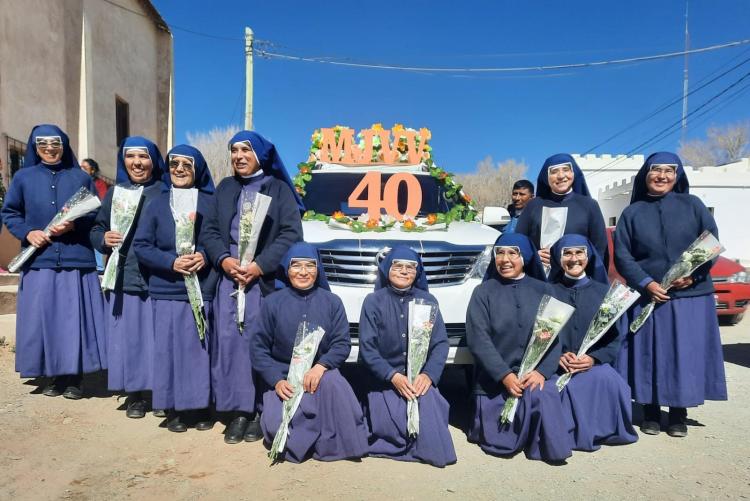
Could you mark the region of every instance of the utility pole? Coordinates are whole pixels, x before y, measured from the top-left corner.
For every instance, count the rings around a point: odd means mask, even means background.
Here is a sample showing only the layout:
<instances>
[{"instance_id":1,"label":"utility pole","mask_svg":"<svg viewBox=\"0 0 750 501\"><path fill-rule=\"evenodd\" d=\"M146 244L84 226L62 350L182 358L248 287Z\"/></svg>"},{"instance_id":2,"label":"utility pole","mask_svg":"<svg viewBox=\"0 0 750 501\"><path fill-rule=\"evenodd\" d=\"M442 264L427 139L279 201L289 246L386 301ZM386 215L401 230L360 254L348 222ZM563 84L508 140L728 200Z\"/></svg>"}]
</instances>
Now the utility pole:
<instances>
[{"instance_id":1,"label":"utility pole","mask_svg":"<svg viewBox=\"0 0 750 501\"><path fill-rule=\"evenodd\" d=\"M244 125L246 130L253 130L253 45L254 35L252 29L246 26L245 31L245 45L246 67L246 88L245 111L245 123Z\"/></svg>"},{"instance_id":2,"label":"utility pole","mask_svg":"<svg viewBox=\"0 0 750 501\"><path fill-rule=\"evenodd\" d=\"M685 21L685 49L683 79L683 105L682 109L681 138L682 142L684 143L686 139L687 127L688 97L688 56L687 52L689 48L688 11L689 0L686 0Z\"/></svg>"}]
</instances>

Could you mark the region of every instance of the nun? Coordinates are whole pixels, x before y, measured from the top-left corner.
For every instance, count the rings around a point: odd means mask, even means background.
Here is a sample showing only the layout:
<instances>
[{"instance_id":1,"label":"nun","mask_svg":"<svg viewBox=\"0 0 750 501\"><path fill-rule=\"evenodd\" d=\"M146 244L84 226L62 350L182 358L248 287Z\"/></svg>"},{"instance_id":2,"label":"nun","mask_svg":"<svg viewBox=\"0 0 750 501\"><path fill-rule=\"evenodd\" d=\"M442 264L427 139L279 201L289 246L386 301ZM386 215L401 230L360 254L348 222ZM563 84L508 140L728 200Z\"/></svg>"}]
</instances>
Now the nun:
<instances>
[{"instance_id":1,"label":"nun","mask_svg":"<svg viewBox=\"0 0 750 501\"><path fill-rule=\"evenodd\" d=\"M649 156L635 177L630 205L624 210L616 228L614 240L615 265L630 286L641 292L642 299L630 312L631 322L651 299L657 303L653 313L636 333L627 333L617 360L617 368L630 385L633 400L645 407L641 429L645 434L657 435L661 429L661 406L669 407L667 433L675 438L687 436L687 408L703 404L705 400L727 400L727 394L722 349L714 300L714 288L709 274L712 263L705 263L690 276L673 281L668 291L659 285L666 273L693 241L706 230L718 238L718 229L713 217L698 197L689 194L689 183L680 158L673 153L659 152Z\"/></svg>"},{"instance_id":2,"label":"nun","mask_svg":"<svg viewBox=\"0 0 750 501\"><path fill-rule=\"evenodd\" d=\"M554 296L576 308L559 335L562 353L559 359L558 374L572 373L573 377L560 393L564 410L575 424L574 432L575 450L592 452L599 449L601 445L622 445L637 442L637 435L632 425L630 390L625 381L612 366L617 356L622 336L627 328L626 318L622 317L588 352L580 357L576 356L591 323L609 289L607 274L603 261L596 250L587 238L581 235L570 234L563 237L551 247L551 269L549 279L554 285Z\"/></svg>"},{"instance_id":3,"label":"nun","mask_svg":"<svg viewBox=\"0 0 750 501\"><path fill-rule=\"evenodd\" d=\"M552 295L552 288L546 283L543 267L533 245L525 235L517 233L500 235L493 248L494 260L488 267L483 283L476 287L469 302L466 325L468 347L475 360L474 386L475 404L474 415L468 435L469 441L476 443L488 454L500 456L511 456L521 451L530 459L558 463L571 456L573 444L571 418L564 413L560 397L554 382L549 380L555 374L561 352L559 340L555 340L535 370L520 379L517 375L528 343L531 337L539 305L544 295ZM520 398L514 421L504 424L500 423L501 412L508 396Z\"/></svg>"},{"instance_id":4,"label":"nun","mask_svg":"<svg viewBox=\"0 0 750 501\"><path fill-rule=\"evenodd\" d=\"M129 189L142 188L140 201L131 227L127 236L112 230L110 226L114 188L107 192L90 233L91 242L95 249L106 255L111 255L116 246L119 256L114 289L105 293L108 370L108 390L127 392L126 405L126 416L130 418L143 418L147 409L146 397L143 392L151 390L154 340L153 309L148 293L148 287L133 247L133 236L144 216L144 207L162 193L164 169L164 162L157 146L151 140L134 135L124 140L117 154L117 185Z\"/></svg>"},{"instance_id":5,"label":"nun","mask_svg":"<svg viewBox=\"0 0 750 501\"><path fill-rule=\"evenodd\" d=\"M217 215L207 226L207 250L210 261L221 273L214 304L214 315L216 327L210 343L212 398L217 411L230 413L231 420L224 434L225 443L236 444L244 440L250 442L262 439L256 405L257 396L251 362L249 329L257 322L262 298L274 291L275 272L283 256L292 244L302 239L300 211L303 207L274 145L256 132L242 130L230 139L229 146L233 175L222 180L216 189ZM247 266L241 266L238 252L239 228L242 198L258 193L271 197L271 202L263 225L253 261ZM239 286L244 286L245 304L243 330L239 332L237 318L237 296Z\"/></svg>"},{"instance_id":6,"label":"nun","mask_svg":"<svg viewBox=\"0 0 750 501\"><path fill-rule=\"evenodd\" d=\"M428 291L427 277L419 254L405 246L397 246L387 254L379 266L375 290L365 298L360 316L359 333L359 362L367 368L370 375L365 405L366 417L369 430L369 455L405 461L419 461L440 467L457 462L449 427L449 404L436 388L447 360L449 345L445 326L438 308L433 325L426 362L412 384L406 374L408 354L409 304L418 299L438 307L438 302ZM412 440L407 431L407 403L411 400L417 400L419 410L419 434Z\"/></svg>"},{"instance_id":7,"label":"nun","mask_svg":"<svg viewBox=\"0 0 750 501\"><path fill-rule=\"evenodd\" d=\"M43 124L34 127L29 137L23 168L14 175L2 207L2 219L12 234L21 241L22 248L33 247L38 250L22 267L18 289L16 329L16 370L24 378L46 376L54 379L42 390L45 396L60 396L76 400L82 398L82 374L95 372L106 368L106 341L104 325L104 303L96 271L96 261L88 235L96 215L95 211L74 221L53 226L48 236L44 231L45 227L79 189L84 188L96 194L92 178L80 169L66 134L58 126Z\"/></svg>"},{"instance_id":8,"label":"nun","mask_svg":"<svg viewBox=\"0 0 750 501\"><path fill-rule=\"evenodd\" d=\"M536 196L526 206L518 221L515 231L527 235L535 246L544 265L550 266L549 248L540 248L543 207L556 208L568 208L564 234L579 234L588 238L592 243L599 254L608 262L608 248L605 224L599 205L590 195L583 173L572 156L568 154L556 154L547 159L540 170L537 180Z\"/></svg>"},{"instance_id":9,"label":"nun","mask_svg":"<svg viewBox=\"0 0 750 501\"><path fill-rule=\"evenodd\" d=\"M173 432L184 432L194 421L196 429L205 430L213 426L206 413L210 398L210 361L208 351L208 343L212 334L212 303L217 277L205 254L204 222L213 216L215 209L212 195L214 187L209 169L200 151L189 145L177 145L167 154L168 172L164 177L164 188L161 194L149 203L138 226L133 243L136 255L148 278L148 291L153 307L153 328L154 334L152 398L154 408L167 410L167 429ZM172 191L193 188L198 190L197 207L195 215L194 239L196 246L194 253L178 256L175 239L175 224L170 204ZM185 277L197 272L204 302L203 311L206 321L205 339L201 340L185 284ZM202 411L192 413L186 412L192 410Z\"/></svg>"},{"instance_id":10,"label":"nun","mask_svg":"<svg viewBox=\"0 0 750 501\"><path fill-rule=\"evenodd\" d=\"M367 432L361 408L350 385L338 371L350 353L349 326L342 300L330 291L317 250L311 244L300 242L293 245L284 256L276 274L282 289L264 299L258 321L253 326L251 351L253 366L269 389L263 395L263 411L260 422L266 445L270 446L281 424L284 402L293 396L294 389L287 379L296 336L300 325L305 321L310 328L321 327L325 331L317 351L312 368L305 374L303 382L304 393L299 406L289 425L289 433L286 445L281 457L288 461L298 463L311 457L321 461L361 458L367 454Z\"/></svg>"}]
</instances>

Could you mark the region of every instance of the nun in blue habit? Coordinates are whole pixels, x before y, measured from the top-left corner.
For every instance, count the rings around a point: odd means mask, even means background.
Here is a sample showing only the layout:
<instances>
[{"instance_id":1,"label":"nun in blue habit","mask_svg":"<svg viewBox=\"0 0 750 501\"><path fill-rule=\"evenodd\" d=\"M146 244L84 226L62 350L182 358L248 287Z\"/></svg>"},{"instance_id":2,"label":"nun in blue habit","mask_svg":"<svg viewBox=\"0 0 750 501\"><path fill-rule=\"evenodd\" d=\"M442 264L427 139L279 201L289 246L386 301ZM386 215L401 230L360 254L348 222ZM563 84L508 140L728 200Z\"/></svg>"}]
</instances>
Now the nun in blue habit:
<instances>
[{"instance_id":1,"label":"nun in blue habit","mask_svg":"<svg viewBox=\"0 0 750 501\"><path fill-rule=\"evenodd\" d=\"M537 179L536 196L526 205L514 231L527 235L535 246L539 248L542 222L543 207L568 207L564 234L578 234L588 237L600 255L604 257L604 262L608 262L608 250L606 232L603 215L597 202L591 197L583 173L572 156L568 154L557 154L550 157L544 162ZM540 257L545 265L549 265L549 249L539 249Z\"/></svg>"},{"instance_id":2,"label":"nun in blue habit","mask_svg":"<svg viewBox=\"0 0 750 501\"><path fill-rule=\"evenodd\" d=\"M154 325L154 337L152 399L154 408L167 409L168 429L174 432L186 432L188 419L184 411L206 409L210 399L210 361L208 351L213 315L212 304L217 276L206 256L204 222L212 217L215 210L213 196L214 187L208 167L200 151L189 145L177 145L167 155L168 172L163 176L164 188L161 194L149 203L136 231L133 246L148 279L148 289L153 307ZM199 190L195 222L195 253L178 257L175 245L175 225L170 205L170 191L191 188ZM197 272L201 286L207 328L204 341L200 340L183 278L191 272ZM200 430L210 429L212 425L203 412L195 426Z\"/></svg>"},{"instance_id":3,"label":"nun in blue habit","mask_svg":"<svg viewBox=\"0 0 750 501\"><path fill-rule=\"evenodd\" d=\"M369 428L369 455L405 461L419 461L440 467L457 462L449 427L449 405L437 388L448 354L449 348L447 334L439 309L432 329L427 360L415 382L410 384L407 377L409 303L419 298L438 306L437 300L428 291L426 274L419 254L405 246L397 246L387 254L379 266L375 290L365 298L360 316L359 333L359 361L369 370L370 376L365 405L366 417ZM420 421L418 437L411 439L407 432L407 399L418 399Z\"/></svg>"},{"instance_id":4,"label":"nun in blue habit","mask_svg":"<svg viewBox=\"0 0 750 501\"><path fill-rule=\"evenodd\" d=\"M712 263L706 263L689 277L675 281L667 292L659 285L664 275L685 249L704 231L708 231L718 238L718 230L714 219L699 198L689 194L689 183L679 157L673 153L659 152L649 156L634 179L631 203L623 212L616 228L614 239L615 265L630 286L640 291L643 297L629 313L631 322L652 298L658 301L653 313L636 334L627 332L615 366L631 386L633 399L644 406L644 419L640 428L646 434L658 434L660 430L660 406L669 406L668 434L677 437L685 437L687 408L701 405L706 400L727 400L727 393L721 343L714 301L714 288L709 274Z\"/></svg>"},{"instance_id":5,"label":"nun in blue habit","mask_svg":"<svg viewBox=\"0 0 750 501\"><path fill-rule=\"evenodd\" d=\"M258 133L250 131L240 131L229 140L229 147L234 175L221 180L216 191L217 213L206 229L208 237L206 250L211 263L220 271L221 276L214 302L214 315L216 326L211 342L211 367L212 399L218 412L231 412L232 419L225 432L224 441L231 444L259 440L262 436L257 413L252 420L260 396L256 392L251 362L249 331L258 320L262 298L275 291L274 280L276 270L283 256L292 244L302 239L300 210L302 206L275 146ZM239 226L242 197L258 193L272 197L255 254L254 262L244 268L240 266L238 250ZM245 285L244 331L239 332L237 321L236 295L240 283Z\"/></svg>"},{"instance_id":6,"label":"nun in blue habit","mask_svg":"<svg viewBox=\"0 0 750 501\"><path fill-rule=\"evenodd\" d=\"M128 392L126 416L132 418L144 417L147 405L142 391L151 390L154 340L153 309L148 293L148 286L132 244L134 235L144 217L145 207L149 202L160 196L163 187L164 161L158 148L151 140L134 135L125 139L119 149L117 156L117 185L128 188L142 187L141 200L128 236L123 240L123 235L110 229L110 225L114 188L110 189L103 200L90 234L92 245L102 254L111 255L114 247L120 244L118 267L114 290L105 292L107 308L105 318L107 328L108 390Z\"/></svg>"},{"instance_id":7,"label":"nun in blue habit","mask_svg":"<svg viewBox=\"0 0 750 501\"><path fill-rule=\"evenodd\" d=\"M4 201L1 218L12 234L21 241L22 247L34 246L39 250L23 265L18 290L16 333L16 370L24 378L45 376L55 378L42 392L46 395L78 399L82 398L81 375L106 369L106 343L104 323L104 304L97 275L94 253L88 237L96 212L53 228L49 237L42 231L70 197L83 187L96 194L92 178L81 170L70 146L68 136L57 126L44 124L33 127L29 138L23 168L15 174Z\"/></svg>"},{"instance_id":8,"label":"nun in blue habit","mask_svg":"<svg viewBox=\"0 0 750 501\"><path fill-rule=\"evenodd\" d=\"M627 328L627 319L623 316L584 356L576 357L590 324L609 289L608 279L602 259L586 237L574 234L562 236L551 248L551 269L549 279L554 285L554 294L556 298L575 307L575 311L559 335L562 353L559 359L558 375L572 371L573 376L560 394L564 411L570 415L575 425L574 432L575 450L594 451L599 449L601 444L619 445L637 442L637 435L632 425L632 407L630 397L630 389L625 381L612 366L617 356L622 336Z\"/></svg>"},{"instance_id":9,"label":"nun in blue habit","mask_svg":"<svg viewBox=\"0 0 750 501\"><path fill-rule=\"evenodd\" d=\"M350 351L349 327L344 307L339 297L330 292L317 250L310 244L300 242L293 245L284 256L276 274L282 289L264 299L261 306L260 319L252 325L251 352L253 367L270 389L263 394L263 411L260 421L265 443L269 447L281 425L283 402L293 395L293 388L286 379L298 328L302 322L307 322L310 328L322 327L325 331L312 367L304 377L304 392L297 410L289 425L289 436L282 457L288 461L298 463L310 458L323 461L361 458L367 454L367 431L360 406L350 385L339 372L339 368L346 360Z\"/></svg>"},{"instance_id":10,"label":"nun in blue habit","mask_svg":"<svg viewBox=\"0 0 750 501\"><path fill-rule=\"evenodd\" d=\"M517 376L526 347L531 336L539 305L544 295L552 295L552 289L545 281L544 269L533 245L525 235L517 233L501 235L495 243L494 252L495 259L488 267L483 283L475 288L468 307L466 326L468 347L475 360L474 375L475 413L468 435L469 441L479 444L486 453L501 456L511 456L523 450L527 458L559 463L572 455L572 419L564 412L558 391L551 377L555 374L561 352L559 340L555 340L535 370L521 380ZM500 424L500 417L505 401L511 395L520 397L516 414L512 423Z\"/></svg>"}]
</instances>

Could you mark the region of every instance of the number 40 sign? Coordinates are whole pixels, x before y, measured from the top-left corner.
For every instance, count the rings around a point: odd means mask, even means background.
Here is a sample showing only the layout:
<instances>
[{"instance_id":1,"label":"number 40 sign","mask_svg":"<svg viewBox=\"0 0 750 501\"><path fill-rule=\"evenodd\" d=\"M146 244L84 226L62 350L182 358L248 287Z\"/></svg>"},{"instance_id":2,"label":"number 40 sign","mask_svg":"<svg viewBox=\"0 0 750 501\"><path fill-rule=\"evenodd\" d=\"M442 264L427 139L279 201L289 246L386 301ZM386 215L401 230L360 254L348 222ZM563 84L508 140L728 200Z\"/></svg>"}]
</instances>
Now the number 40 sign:
<instances>
[{"instance_id":1,"label":"number 40 sign","mask_svg":"<svg viewBox=\"0 0 750 501\"><path fill-rule=\"evenodd\" d=\"M422 203L422 190L419 182L415 175L403 172L392 174L383 187L382 182L382 173L378 171L373 171L367 173L351 193L348 199L349 208L365 208L369 218L378 218L383 211L401 222L405 217L416 218ZM399 211L398 197L399 188L403 182L406 187L406 208L404 214ZM361 198L365 190L367 190L367 198Z\"/></svg>"}]
</instances>

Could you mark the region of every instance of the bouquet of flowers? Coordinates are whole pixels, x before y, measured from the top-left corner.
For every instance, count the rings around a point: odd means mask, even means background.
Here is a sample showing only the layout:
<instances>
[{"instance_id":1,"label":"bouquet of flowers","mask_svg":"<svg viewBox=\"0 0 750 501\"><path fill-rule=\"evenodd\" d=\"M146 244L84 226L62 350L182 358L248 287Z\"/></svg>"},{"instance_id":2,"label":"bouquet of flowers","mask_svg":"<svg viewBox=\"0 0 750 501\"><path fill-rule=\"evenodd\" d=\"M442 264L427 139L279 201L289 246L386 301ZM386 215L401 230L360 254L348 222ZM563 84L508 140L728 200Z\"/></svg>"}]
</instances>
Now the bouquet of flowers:
<instances>
[{"instance_id":1,"label":"bouquet of flowers","mask_svg":"<svg viewBox=\"0 0 750 501\"><path fill-rule=\"evenodd\" d=\"M175 224L175 243L178 256L193 254L195 250L195 224L198 196L198 189L193 188L189 189L171 189L170 194L170 206ZM205 339L206 321L203 311L204 304L197 274L193 273L184 277L186 289L198 332L201 341Z\"/></svg>"},{"instance_id":2,"label":"bouquet of flowers","mask_svg":"<svg viewBox=\"0 0 750 501\"><path fill-rule=\"evenodd\" d=\"M549 248L553 245L564 235L567 219L568 207L548 207L544 206L542 210L540 237L540 248L544 249ZM549 274L550 268L548 265L544 265L545 273Z\"/></svg>"},{"instance_id":3,"label":"bouquet of flowers","mask_svg":"<svg viewBox=\"0 0 750 501\"><path fill-rule=\"evenodd\" d=\"M238 250L240 266L244 267L250 264L254 258L262 226L272 199L266 195L258 193L248 193L242 192L240 205ZM237 303L237 314L236 319L238 328L241 334L244 327L245 297L245 286L239 286L236 293Z\"/></svg>"},{"instance_id":4,"label":"bouquet of flowers","mask_svg":"<svg viewBox=\"0 0 750 501\"><path fill-rule=\"evenodd\" d=\"M535 369L576 308L545 294L540 302L531 337L526 348L517 377L521 379ZM510 395L506 400L500 416L501 424L511 423L514 418L518 403L518 398Z\"/></svg>"},{"instance_id":5,"label":"bouquet of flowers","mask_svg":"<svg viewBox=\"0 0 750 501\"><path fill-rule=\"evenodd\" d=\"M75 194L71 196L61 209L52 219L43 230L47 236L51 236L51 227L75 220L97 209L101 206L100 200L85 187L81 187ZM15 274L31 256L36 252L37 248L30 245L12 259L8 266L8 271Z\"/></svg>"},{"instance_id":6,"label":"bouquet of flowers","mask_svg":"<svg viewBox=\"0 0 750 501\"><path fill-rule=\"evenodd\" d=\"M124 242L129 233L136 215L140 202L143 187L141 186L131 188L122 186L115 186L112 199L110 222L110 229L121 234ZM121 243L112 248L112 253L108 260L103 276L101 286L104 291L109 290L113 290L115 286L120 255L119 250L123 244Z\"/></svg>"},{"instance_id":7,"label":"bouquet of flowers","mask_svg":"<svg viewBox=\"0 0 750 501\"><path fill-rule=\"evenodd\" d=\"M704 231L681 255L678 261L673 264L662 279L660 284L663 289L669 290L673 281L689 276L699 267L715 258L725 250L721 243L708 231ZM640 329L651 314L655 306L655 301L652 301L644 307L634 321L630 324L630 332L635 333Z\"/></svg>"},{"instance_id":8,"label":"bouquet of flowers","mask_svg":"<svg viewBox=\"0 0 750 501\"><path fill-rule=\"evenodd\" d=\"M591 347L599 341L612 326L632 305L640 296L640 294L618 281L614 281L603 299L598 311L592 320L577 353L577 358L588 352ZM559 378L556 384L558 391L562 391L568 383L573 375L572 373L566 373Z\"/></svg>"},{"instance_id":9,"label":"bouquet of flowers","mask_svg":"<svg viewBox=\"0 0 750 501\"><path fill-rule=\"evenodd\" d=\"M294 390L293 397L283 402L282 420L274 439L268 457L275 462L283 452L289 432L289 425L299 406L303 393L303 377L311 368L320 343L325 333L322 327L312 325L307 322L300 322L297 331L288 373L287 380Z\"/></svg>"},{"instance_id":10,"label":"bouquet of flowers","mask_svg":"<svg viewBox=\"0 0 750 501\"><path fill-rule=\"evenodd\" d=\"M437 312L437 305L420 298L409 303L408 308L408 344L407 377L412 385L425 364L429 349L431 336ZM409 437L416 437L419 433L419 414L418 399L407 401L407 429Z\"/></svg>"}]
</instances>

